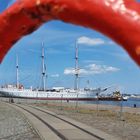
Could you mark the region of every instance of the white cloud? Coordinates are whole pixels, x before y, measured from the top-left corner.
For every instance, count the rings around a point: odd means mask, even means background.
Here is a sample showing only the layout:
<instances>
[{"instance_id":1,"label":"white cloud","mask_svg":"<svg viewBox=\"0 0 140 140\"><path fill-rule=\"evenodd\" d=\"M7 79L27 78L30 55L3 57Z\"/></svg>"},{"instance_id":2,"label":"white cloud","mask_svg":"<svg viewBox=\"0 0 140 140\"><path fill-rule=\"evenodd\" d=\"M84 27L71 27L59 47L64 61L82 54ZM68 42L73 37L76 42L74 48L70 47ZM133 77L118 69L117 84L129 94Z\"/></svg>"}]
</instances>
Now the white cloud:
<instances>
[{"instance_id":1,"label":"white cloud","mask_svg":"<svg viewBox=\"0 0 140 140\"><path fill-rule=\"evenodd\" d=\"M57 74L52 74L51 77L53 78L57 78L61 75Z\"/></svg>"},{"instance_id":2,"label":"white cloud","mask_svg":"<svg viewBox=\"0 0 140 140\"><path fill-rule=\"evenodd\" d=\"M73 68L67 68L64 70L64 74L67 75L71 75L75 74L75 69Z\"/></svg>"},{"instance_id":3,"label":"white cloud","mask_svg":"<svg viewBox=\"0 0 140 140\"><path fill-rule=\"evenodd\" d=\"M105 73L110 72L116 72L120 70L120 69L115 67L103 65L102 65L91 64L86 67L88 68L90 73L97 74Z\"/></svg>"},{"instance_id":4,"label":"white cloud","mask_svg":"<svg viewBox=\"0 0 140 140\"><path fill-rule=\"evenodd\" d=\"M78 39L77 43L80 44L85 44L91 46L96 45L100 45L105 44L105 41L100 38L91 38L85 36L78 38Z\"/></svg>"},{"instance_id":5,"label":"white cloud","mask_svg":"<svg viewBox=\"0 0 140 140\"><path fill-rule=\"evenodd\" d=\"M85 69L79 69L79 74L86 75L103 74L103 73L116 72L120 70L121 69L111 66L101 65L91 64L87 66L86 65ZM73 68L67 68L64 70L64 74L67 75L72 75L76 73L75 69Z\"/></svg>"},{"instance_id":6,"label":"white cloud","mask_svg":"<svg viewBox=\"0 0 140 140\"><path fill-rule=\"evenodd\" d=\"M76 69L72 68L67 68L64 70L64 74L67 75L73 75L78 72L74 70ZM87 70L85 69L80 69L79 68L78 73L81 74L87 75Z\"/></svg>"}]
</instances>

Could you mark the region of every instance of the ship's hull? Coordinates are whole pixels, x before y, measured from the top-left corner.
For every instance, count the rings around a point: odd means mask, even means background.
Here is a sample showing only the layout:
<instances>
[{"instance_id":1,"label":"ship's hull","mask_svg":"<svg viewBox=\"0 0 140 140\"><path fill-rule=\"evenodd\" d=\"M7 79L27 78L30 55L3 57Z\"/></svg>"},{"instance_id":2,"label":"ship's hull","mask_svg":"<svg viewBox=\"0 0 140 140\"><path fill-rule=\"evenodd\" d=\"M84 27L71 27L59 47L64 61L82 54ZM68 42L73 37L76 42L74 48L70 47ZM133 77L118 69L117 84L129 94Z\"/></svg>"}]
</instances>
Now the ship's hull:
<instances>
[{"instance_id":1,"label":"ship's hull","mask_svg":"<svg viewBox=\"0 0 140 140\"><path fill-rule=\"evenodd\" d=\"M30 99L47 100L68 100L66 101L75 100L81 100L79 101L88 100L95 100L97 99L96 95L98 91L95 91L97 90L90 92L92 91L84 91L84 90L76 92L77 91L62 91L58 92L54 91L56 92L48 91L39 91L25 90L21 90L13 89L15 90L7 89L0 89L0 92L2 96L6 97L19 98Z\"/></svg>"},{"instance_id":2,"label":"ship's hull","mask_svg":"<svg viewBox=\"0 0 140 140\"><path fill-rule=\"evenodd\" d=\"M74 91L65 91L67 90L57 92L56 90L55 92L49 91L35 91L23 89L24 90L14 89L9 89L4 88L0 89L0 94L4 97L18 98L27 99L45 100L58 100L75 101L73 100L82 101L98 101L96 100L105 101L120 101L123 99L120 97L98 97L98 99L96 95L100 93L101 91L98 89L97 89L90 91L81 90L77 92L73 90Z\"/></svg>"}]
</instances>

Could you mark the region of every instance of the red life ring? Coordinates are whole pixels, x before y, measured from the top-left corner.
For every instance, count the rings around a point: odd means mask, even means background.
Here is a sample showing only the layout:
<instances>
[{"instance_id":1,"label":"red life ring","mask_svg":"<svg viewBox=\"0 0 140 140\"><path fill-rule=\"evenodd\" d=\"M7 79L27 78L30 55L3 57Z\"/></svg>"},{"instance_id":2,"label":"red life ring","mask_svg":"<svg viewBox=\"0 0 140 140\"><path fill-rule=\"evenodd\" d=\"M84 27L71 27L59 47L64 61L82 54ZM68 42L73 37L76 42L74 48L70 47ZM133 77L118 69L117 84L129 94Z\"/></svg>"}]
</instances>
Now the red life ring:
<instances>
[{"instance_id":1,"label":"red life ring","mask_svg":"<svg viewBox=\"0 0 140 140\"><path fill-rule=\"evenodd\" d=\"M13 44L17 42L21 38L26 35L31 33L43 24L43 23L53 19L60 20L78 25L79 25L94 29L100 32L109 37L122 46L129 54L135 61L140 66L140 37L139 39L140 33L140 4L134 0L16 0L18 1L6 10L0 15L0 59L1 61Z\"/></svg>"}]
</instances>

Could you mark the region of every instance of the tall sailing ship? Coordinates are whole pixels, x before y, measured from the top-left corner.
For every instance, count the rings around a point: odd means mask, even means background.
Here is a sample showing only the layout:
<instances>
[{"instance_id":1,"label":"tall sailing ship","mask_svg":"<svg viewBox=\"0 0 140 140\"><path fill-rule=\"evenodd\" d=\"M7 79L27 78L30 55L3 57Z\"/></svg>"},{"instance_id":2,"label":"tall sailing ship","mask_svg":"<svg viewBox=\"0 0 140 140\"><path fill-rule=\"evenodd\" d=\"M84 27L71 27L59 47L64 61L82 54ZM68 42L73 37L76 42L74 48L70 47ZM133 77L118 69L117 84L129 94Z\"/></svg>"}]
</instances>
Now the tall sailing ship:
<instances>
[{"instance_id":1,"label":"tall sailing ship","mask_svg":"<svg viewBox=\"0 0 140 140\"><path fill-rule=\"evenodd\" d=\"M75 61L75 87L74 89L61 87L56 87L49 89L46 88L46 74L44 56L45 58L44 47L42 47L42 57L41 55L42 61L42 78L43 88L39 89L26 89L21 85L19 83L19 71L18 56L16 59L16 85L7 85L0 88L0 93L2 96L16 98L26 98L31 99L50 100L68 100L66 101L73 100L95 100L100 93L105 91L109 88L100 89L102 88L91 89L93 88L88 88L80 89L79 86L79 67L78 60L79 62L78 53L78 47L76 44Z\"/></svg>"}]
</instances>

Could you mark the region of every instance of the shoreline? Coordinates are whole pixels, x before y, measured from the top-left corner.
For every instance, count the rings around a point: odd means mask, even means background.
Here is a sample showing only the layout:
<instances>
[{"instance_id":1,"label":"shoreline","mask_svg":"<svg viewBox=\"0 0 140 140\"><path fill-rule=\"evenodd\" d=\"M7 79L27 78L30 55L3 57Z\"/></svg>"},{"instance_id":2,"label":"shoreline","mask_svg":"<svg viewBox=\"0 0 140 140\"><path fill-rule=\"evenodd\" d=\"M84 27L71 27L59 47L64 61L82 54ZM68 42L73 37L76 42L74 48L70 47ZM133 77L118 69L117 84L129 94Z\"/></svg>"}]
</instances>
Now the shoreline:
<instances>
[{"instance_id":1,"label":"shoreline","mask_svg":"<svg viewBox=\"0 0 140 140\"><path fill-rule=\"evenodd\" d=\"M119 106L110 105L96 104L82 104L78 102L74 102L54 101L45 101L21 99L14 99L14 102L18 104L27 104L43 108L44 109L49 110L56 113L58 115L63 115L67 117L88 125L92 127L100 130L119 138L121 140L130 140L134 139L135 140L139 140L140 136L140 108L123 107ZM5 99L3 98L0 100L4 101L9 102L9 99Z\"/></svg>"},{"instance_id":2,"label":"shoreline","mask_svg":"<svg viewBox=\"0 0 140 140\"><path fill-rule=\"evenodd\" d=\"M69 101L69 102L61 100L58 101L54 100L41 100L25 99L17 98L13 98L14 102L17 103L40 103L44 104L47 103L56 104L60 106L64 105L65 106L74 106L72 107L76 106L75 107L77 106L85 108L89 108L89 109L91 108L96 109L98 105L98 107L99 109L104 110L115 110L119 112L120 111L131 113L140 114L140 108L139 106L133 107L135 106L129 107L131 106L125 106L124 103L126 102L125 100L122 106L121 105L121 101L109 101L115 104L108 104L104 103L104 104L99 101L97 104L96 100L93 104L93 102L91 103L89 102L85 103L87 102L75 101ZM9 102L9 99L11 98L0 97L1 102L2 101L6 101Z\"/></svg>"}]
</instances>

